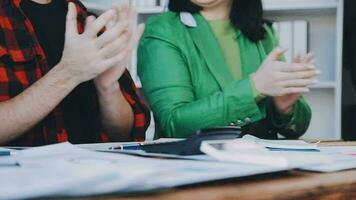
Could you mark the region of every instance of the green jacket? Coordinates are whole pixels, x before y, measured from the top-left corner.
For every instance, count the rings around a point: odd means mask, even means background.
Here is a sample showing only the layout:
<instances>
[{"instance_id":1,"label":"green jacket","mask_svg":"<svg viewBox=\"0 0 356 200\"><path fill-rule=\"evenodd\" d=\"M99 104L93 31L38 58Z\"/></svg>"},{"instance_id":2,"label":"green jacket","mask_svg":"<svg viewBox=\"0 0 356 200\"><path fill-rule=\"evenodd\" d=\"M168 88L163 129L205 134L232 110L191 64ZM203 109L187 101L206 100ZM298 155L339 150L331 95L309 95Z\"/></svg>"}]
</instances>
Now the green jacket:
<instances>
[{"instance_id":1,"label":"green jacket","mask_svg":"<svg viewBox=\"0 0 356 200\"><path fill-rule=\"evenodd\" d=\"M237 81L233 79L218 43L206 20L199 14L195 14L194 17L197 23L197 27L188 27L182 23L178 13L168 12L161 15L150 18L146 25L146 29L139 46L138 55L138 70L145 94L152 109L156 120L156 137L167 137L182 138L187 137L200 129L234 125L242 127L245 134L251 134L263 138L276 138L278 132L288 138L297 138L304 134L309 125L311 117L311 110L302 97L294 106L294 115L286 121L280 120L280 115L276 112L271 97L256 103L249 75L257 70L268 54L278 43L273 30L266 26L267 34L265 40L255 43L251 42L237 29L237 35L240 48L242 66L250 66L243 68L243 75L244 79Z\"/></svg>"}]
</instances>

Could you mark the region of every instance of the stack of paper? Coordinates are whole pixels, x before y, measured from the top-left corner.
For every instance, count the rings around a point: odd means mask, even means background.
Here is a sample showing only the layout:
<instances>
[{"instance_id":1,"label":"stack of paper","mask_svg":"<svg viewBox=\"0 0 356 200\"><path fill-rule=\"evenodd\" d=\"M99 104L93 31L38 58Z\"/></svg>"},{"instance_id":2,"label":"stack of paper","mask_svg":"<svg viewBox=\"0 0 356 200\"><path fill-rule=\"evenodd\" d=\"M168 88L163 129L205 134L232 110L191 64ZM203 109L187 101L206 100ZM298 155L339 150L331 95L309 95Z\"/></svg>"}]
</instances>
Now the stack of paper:
<instances>
[{"instance_id":1,"label":"stack of paper","mask_svg":"<svg viewBox=\"0 0 356 200\"><path fill-rule=\"evenodd\" d=\"M252 136L248 136L240 139L225 141L204 141L201 146L201 151L217 160L222 161L242 163L255 164L270 166L280 167L299 168L312 165L329 164L333 161L330 156L320 154L318 151L314 151L310 152L310 150L318 150L316 144L309 144L302 141L286 141L280 140L276 141L259 139ZM277 149L280 151L271 151L270 148Z\"/></svg>"},{"instance_id":2,"label":"stack of paper","mask_svg":"<svg viewBox=\"0 0 356 200\"><path fill-rule=\"evenodd\" d=\"M224 162L243 163L271 166L286 167L309 171L328 173L351 169L356 169L356 147L318 147L318 143L310 143L300 140L264 140L248 135L241 139L226 141L207 141L202 143L201 147L201 151L205 153L215 160Z\"/></svg>"},{"instance_id":3,"label":"stack of paper","mask_svg":"<svg viewBox=\"0 0 356 200\"><path fill-rule=\"evenodd\" d=\"M0 157L0 162L17 162L19 165L4 167L0 167L0 173L1 179L7 181L0 181L0 199L15 199L49 197L71 197L93 195L112 193L123 193L125 194L150 190L156 190L211 181L276 172L288 170L288 168L244 164L194 161L186 160L170 160L145 158L120 154L95 152L79 148L67 143L41 147L22 151L13 156L5 157Z\"/></svg>"},{"instance_id":4,"label":"stack of paper","mask_svg":"<svg viewBox=\"0 0 356 200\"><path fill-rule=\"evenodd\" d=\"M242 138L245 140L251 141L256 143L264 147L272 149L290 150L294 150L313 151L319 151L318 143L308 143L302 140L268 140L260 139L251 135L246 135Z\"/></svg>"},{"instance_id":5,"label":"stack of paper","mask_svg":"<svg viewBox=\"0 0 356 200\"><path fill-rule=\"evenodd\" d=\"M89 151L83 150L67 143L42 147L23 151L13 156L0 159L0 163L14 161L20 164L16 166L0 167L0 175L4 181L0 181L0 199L13 199L31 198L49 196L76 196L102 194L109 192L125 190L130 187L136 184L138 180L148 175L153 171L136 165L130 165L130 167L119 165L116 160L107 158L99 153L93 153Z\"/></svg>"},{"instance_id":6,"label":"stack of paper","mask_svg":"<svg viewBox=\"0 0 356 200\"><path fill-rule=\"evenodd\" d=\"M346 147L321 147L320 149L320 153L324 155L328 156L332 158L333 162L327 165L314 165L308 166L301 168L303 170L328 173L326 172L335 172L344 170L355 169L356 167L356 147L350 146Z\"/></svg>"}]
</instances>

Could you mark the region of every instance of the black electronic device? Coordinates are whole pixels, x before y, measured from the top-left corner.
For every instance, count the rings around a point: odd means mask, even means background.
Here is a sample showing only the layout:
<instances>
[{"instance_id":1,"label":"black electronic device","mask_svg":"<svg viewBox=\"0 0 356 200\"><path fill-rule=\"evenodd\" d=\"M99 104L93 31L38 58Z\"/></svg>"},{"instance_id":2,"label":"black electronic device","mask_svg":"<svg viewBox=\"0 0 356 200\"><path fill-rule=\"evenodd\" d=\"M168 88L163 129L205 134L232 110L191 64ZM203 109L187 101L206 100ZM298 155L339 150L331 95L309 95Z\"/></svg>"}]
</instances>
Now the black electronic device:
<instances>
[{"instance_id":1,"label":"black electronic device","mask_svg":"<svg viewBox=\"0 0 356 200\"><path fill-rule=\"evenodd\" d=\"M198 155L203 153L200 150L200 146L203 141L212 140L230 140L240 138L242 137L241 129L237 127L222 127L218 128L206 129L200 131L184 140L180 141L170 142L158 144L151 144L141 145L141 149L147 153L169 154L186 156L189 155Z\"/></svg>"}]
</instances>

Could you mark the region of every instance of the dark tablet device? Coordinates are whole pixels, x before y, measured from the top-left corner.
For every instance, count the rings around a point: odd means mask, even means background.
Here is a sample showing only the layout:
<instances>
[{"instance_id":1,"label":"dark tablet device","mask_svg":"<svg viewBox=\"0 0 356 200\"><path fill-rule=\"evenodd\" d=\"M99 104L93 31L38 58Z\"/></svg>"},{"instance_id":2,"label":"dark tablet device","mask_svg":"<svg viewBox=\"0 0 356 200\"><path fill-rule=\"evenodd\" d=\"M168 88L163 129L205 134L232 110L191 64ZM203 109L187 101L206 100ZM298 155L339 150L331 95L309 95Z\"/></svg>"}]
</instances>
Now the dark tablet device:
<instances>
[{"instance_id":1,"label":"dark tablet device","mask_svg":"<svg viewBox=\"0 0 356 200\"><path fill-rule=\"evenodd\" d=\"M242 136L240 128L236 127L220 127L218 128L206 129L199 131L195 134L184 140L175 142L171 142L159 144L152 144L142 145L141 148L144 151L148 153L155 153L166 154L181 155L185 156L190 155L199 155L203 153L200 150L200 146L202 141L213 140L227 140L241 138Z\"/></svg>"}]
</instances>

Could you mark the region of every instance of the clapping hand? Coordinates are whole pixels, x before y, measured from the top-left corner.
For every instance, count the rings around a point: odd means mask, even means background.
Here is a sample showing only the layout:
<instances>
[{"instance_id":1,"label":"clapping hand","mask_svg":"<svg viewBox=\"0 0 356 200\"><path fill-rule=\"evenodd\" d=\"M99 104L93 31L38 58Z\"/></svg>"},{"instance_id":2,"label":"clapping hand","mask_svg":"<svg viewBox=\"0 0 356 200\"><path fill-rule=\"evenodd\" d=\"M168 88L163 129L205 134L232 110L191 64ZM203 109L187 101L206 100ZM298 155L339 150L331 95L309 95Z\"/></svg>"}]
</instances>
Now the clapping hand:
<instances>
[{"instance_id":1,"label":"clapping hand","mask_svg":"<svg viewBox=\"0 0 356 200\"><path fill-rule=\"evenodd\" d=\"M291 93L293 94L289 94L282 96L278 96L273 98L275 105L277 109L280 113L284 113L286 114L291 112L295 103L302 95L302 93ZM305 64L314 65L315 64L314 55L313 53L309 53L307 54L298 54L298 56L294 59L294 63L301 63ZM314 78L316 77L312 77L314 81L313 80L313 84L316 84L317 82L318 81ZM316 71L318 75L321 72L317 71Z\"/></svg>"},{"instance_id":2,"label":"clapping hand","mask_svg":"<svg viewBox=\"0 0 356 200\"><path fill-rule=\"evenodd\" d=\"M314 58L313 54L299 55L292 63L288 63L280 61L281 56L287 51L278 47L267 56L264 62L254 76L253 80L257 90L263 95L273 97L277 110L282 113L288 113L292 110L294 103L298 100L302 93L308 92L310 91L309 87L316 83L316 76L320 73L314 65Z\"/></svg>"},{"instance_id":3,"label":"clapping hand","mask_svg":"<svg viewBox=\"0 0 356 200\"><path fill-rule=\"evenodd\" d=\"M119 61L98 76L94 80L96 87L100 90L118 89L118 80L122 75L129 63L133 51L137 45L142 34L144 29L144 24L137 25L137 13L134 9L129 6L128 1L126 1L119 6L114 6L113 9L116 13L116 17L108 24L106 32L103 33L103 35L109 35L108 39L102 41L101 43L109 47L106 53L107 55L112 56L114 53L119 59ZM88 23L90 24L92 20L89 18Z\"/></svg>"}]
</instances>

